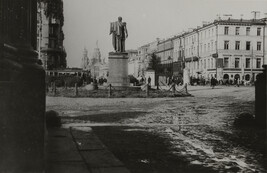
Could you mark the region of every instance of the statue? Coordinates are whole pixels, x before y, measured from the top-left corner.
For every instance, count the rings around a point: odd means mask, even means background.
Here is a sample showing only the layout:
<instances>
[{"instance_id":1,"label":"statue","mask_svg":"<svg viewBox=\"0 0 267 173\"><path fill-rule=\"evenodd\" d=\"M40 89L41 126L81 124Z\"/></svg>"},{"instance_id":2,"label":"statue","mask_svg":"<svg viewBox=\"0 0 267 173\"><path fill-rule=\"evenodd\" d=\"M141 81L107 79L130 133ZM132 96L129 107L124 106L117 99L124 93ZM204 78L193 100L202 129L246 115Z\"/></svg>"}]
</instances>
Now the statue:
<instances>
[{"instance_id":1,"label":"statue","mask_svg":"<svg viewBox=\"0 0 267 173\"><path fill-rule=\"evenodd\" d=\"M128 36L128 34L126 26L126 22L122 22L122 17L118 17L118 21L110 23L110 34L112 34L112 41L113 47L116 52L125 52L125 41Z\"/></svg>"}]
</instances>

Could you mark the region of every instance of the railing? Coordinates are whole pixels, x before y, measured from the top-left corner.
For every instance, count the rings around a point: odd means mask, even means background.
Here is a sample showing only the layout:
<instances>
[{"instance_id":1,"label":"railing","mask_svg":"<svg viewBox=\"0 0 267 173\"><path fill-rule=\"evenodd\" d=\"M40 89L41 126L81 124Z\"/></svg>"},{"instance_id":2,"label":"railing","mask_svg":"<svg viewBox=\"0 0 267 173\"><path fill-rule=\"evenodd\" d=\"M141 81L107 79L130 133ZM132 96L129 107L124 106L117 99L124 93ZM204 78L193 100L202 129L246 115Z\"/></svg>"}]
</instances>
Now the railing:
<instances>
[{"instance_id":1,"label":"railing","mask_svg":"<svg viewBox=\"0 0 267 173\"><path fill-rule=\"evenodd\" d=\"M85 84L79 87L77 83L76 83L74 87L63 86L61 87L56 87L56 86L55 82L50 83L52 84L47 85L46 89L48 97L49 96L53 96L53 97L57 96L72 97L81 97L114 98L119 98L130 97L132 98L137 97L141 98L150 97L177 97L190 96L187 89L187 84L181 86L176 85L178 84L172 83L170 86L162 83L164 85L153 86L153 87L149 84L148 83L141 86L123 87L112 86L111 84L98 86L97 84L93 83L89 85Z\"/></svg>"}]
</instances>

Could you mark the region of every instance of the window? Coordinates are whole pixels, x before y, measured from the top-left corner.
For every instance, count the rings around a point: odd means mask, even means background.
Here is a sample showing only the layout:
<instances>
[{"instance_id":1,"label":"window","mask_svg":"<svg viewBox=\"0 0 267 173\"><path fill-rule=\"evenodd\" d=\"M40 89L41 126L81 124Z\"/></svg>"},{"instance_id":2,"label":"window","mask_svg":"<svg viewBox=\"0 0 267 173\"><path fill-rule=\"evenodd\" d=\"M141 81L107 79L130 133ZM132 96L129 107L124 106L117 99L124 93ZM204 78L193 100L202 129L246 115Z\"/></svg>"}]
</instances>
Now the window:
<instances>
[{"instance_id":1,"label":"window","mask_svg":"<svg viewBox=\"0 0 267 173\"><path fill-rule=\"evenodd\" d=\"M256 61L256 68L261 68L261 58L257 58Z\"/></svg>"},{"instance_id":2,"label":"window","mask_svg":"<svg viewBox=\"0 0 267 173\"><path fill-rule=\"evenodd\" d=\"M204 44L204 52L206 52L206 44Z\"/></svg>"},{"instance_id":3,"label":"window","mask_svg":"<svg viewBox=\"0 0 267 173\"><path fill-rule=\"evenodd\" d=\"M249 68L250 68L250 58L246 58L246 66L244 67Z\"/></svg>"},{"instance_id":4,"label":"window","mask_svg":"<svg viewBox=\"0 0 267 173\"><path fill-rule=\"evenodd\" d=\"M247 41L246 44L246 50L250 50L250 41Z\"/></svg>"},{"instance_id":5,"label":"window","mask_svg":"<svg viewBox=\"0 0 267 173\"><path fill-rule=\"evenodd\" d=\"M261 34L261 28L257 28L257 36L260 36Z\"/></svg>"},{"instance_id":6,"label":"window","mask_svg":"<svg viewBox=\"0 0 267 173\"><path fill-rule=\"evenodd\" d=\"M204 60L204 69L206 69L206 60Z\"/></svg>"},{"instance_id":7,"label":"window","mask_svg":"<svg viewBox=\"0 0 267 173\"><path fill-rule=\"evenodd\" d=\"M227 68L229 67L229 58L228 57L224 57L224 67Z\"/></svg>"},{"instance_id":8,"label":"window","mask_svg":"<svg viewBox=\"0 0 267 173\"><path fill-rule=\"evenodd\" d=\"M227 35L228 35L229 27L225 27L224 30L224 34Z\"/></svg>"},{"instance_id":9,"label":"window","mask_svg":"<svg viewBox=\"0 0 267 173\"><path fill-rule=\"evenodd\" d=\"M240 59L239 58L235 58L235 68L239 68L240 66L239 67L240 63Z\"/></svg>"},{"instance_id":10,"label":"window","mask_svg":"<svg viewBox=\"0 0 267 173\"><path fill-rule=\"evenodd\" d=\"M211 50L213 50L213 42L211 42Z\"/></svg>"},{"instance_id":11,"label":"window","mask_svg":"<svg viewBox=\"0 0 267 173\"><path fill-rule=\"evenodd\" d=\"M240 41L236 41L235 46L235 50L240 50Z\"/></svg>"},{"instance_id":12,"label":"window","mask_svg":"<svg viewBox=\"0 0 267 173\"><path fill-rule=\"evenodd\" d=\"M229 49L229 41L224 41L224 49L227 50Z\"/></svg>"},{"instance_id":13,"label":"window","mask_svg":"<svg viewBox=\"0 0 267 173\"><path fill-rule=\"evenodd\" d=\"M250 27L246 27L246 34L247 36L250 35Z\"/></svg>"},{"instance_id":14,"label":"window","mask_svg":"<svg viewBox=\"0 0 267 173\"><path fill-rule=\"evenodd\" d=\"M257 49L258 51L261 50L261 42L257 42Z\"/></svg>"},{"instance_id":15,"label":"window","mask_svg":"<svg viewBox=\"0 0 267 173\"><path fill-rule=\"evenodd\" d=\"M49 48L55 48L56 45L55 40L51 39L50 41L49 39Z\"/></svg>"},{"instance_id":16,"label":"window","mask_svg":"<svg viewBox=\"0 0 267 173\"><path fill-rule=\"evenodd\" d=\"M210 43L208 43L208 51L210 51Z\"/></svg>"},{"instance_id":17,"label":"window","mask_svg":"<svg viewBox=\"0 0 267 173\"><path fill-rule=\"evenodd\" d=\"M240 27L236 27L235 35L239 35L240 29Z\"/></svg>"},{"instance_id":18,"label":"window","mask_svg":"<svg viewBox=\"0 0 267 173\"><path fill-rule=\"evenodd\" d=\"M209 70L210 66L210 59L208 59L207 63L208 61L207 67Z\"/></svg>"}]
</instances>

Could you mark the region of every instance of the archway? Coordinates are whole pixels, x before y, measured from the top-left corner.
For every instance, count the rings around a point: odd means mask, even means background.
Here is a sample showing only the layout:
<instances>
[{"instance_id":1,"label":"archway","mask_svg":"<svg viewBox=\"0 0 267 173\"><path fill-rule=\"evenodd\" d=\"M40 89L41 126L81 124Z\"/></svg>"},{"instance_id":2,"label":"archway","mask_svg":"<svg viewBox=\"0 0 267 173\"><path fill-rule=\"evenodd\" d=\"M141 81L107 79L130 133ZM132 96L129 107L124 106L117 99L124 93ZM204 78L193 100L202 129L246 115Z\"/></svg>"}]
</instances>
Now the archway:
<instances>
[{"instance_id":1,"label":"archway","mask_svg":"<svg viewBox=\"0 0 267 173\"><path fill-rule=\"evenodd\" d=\"M248 81L250 80L250 75L248 74L245 75L245 80Z\"/></svg>"},{"instance_id":2,"label":"archway","mask_svg":"<svg viewBox=\"0 0 267 173\"><path fill-rule=\"evenodd\" d=\"M240 75L238 74L237 73L234 77L234 79L238 79L239 78L240 80Z\"/></svg>"},{"instance_id":3,"label":"archway","mask_svg":"<svg viewBox=\"0 0 267 173\"><path fill-rule=\"evenodd\" d=\"M228 74L224 74L223 79L229 79L229 75Z\"/></svg>"}]
</instances>

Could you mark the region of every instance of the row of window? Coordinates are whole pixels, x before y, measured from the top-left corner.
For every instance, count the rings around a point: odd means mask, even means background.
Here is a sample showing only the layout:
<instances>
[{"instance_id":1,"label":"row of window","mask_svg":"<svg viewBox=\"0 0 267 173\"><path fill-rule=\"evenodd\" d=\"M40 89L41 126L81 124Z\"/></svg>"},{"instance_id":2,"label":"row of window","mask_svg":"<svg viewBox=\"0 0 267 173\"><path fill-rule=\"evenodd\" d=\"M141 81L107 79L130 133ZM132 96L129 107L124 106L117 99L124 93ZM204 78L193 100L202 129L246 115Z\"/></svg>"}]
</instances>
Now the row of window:
<instances>
[{"instance_id":1,"label":"row of window","mask_svg":"<svg viewBox=\"0 0 267 173\"><path fill-rule=\"evenodd\" d=\"M188 66L189 68L200 69L203 67L205 70L207 66L208 69L212 68L216 68L215 64L215 60L212 58L206 60L206 59L198 61L188 63ZM224 68L229 68L230 66L229 61L229 57L224 57L223 62ZM240 58L235 58L234 61L234 68L241 68ZM251 58L246 58L245 63L245 68L251 68L252 64L251 63ZM256 68L261 68L261 58L256 58L256 64ZM255 68L255 65L253 65L254 66Z\"/></svg>"},{"instance_id":2,"label":"row of window","mask_svg":"<svg viewBox=\"0 0 267 173\"><path fill-rule=\"evenodd\" d=\"M229 34L229 28L230 27L226 26L224 28L224 34L227 35ZM235 27L235 35L240 35L240 27ZM250 27L246 27L246 35L249 36L250 34L251 28ZM261 29L259 26L257 29L257 36L260 36L261 34Z\"/></svg>"},{"instance_id":3,"label":"row of window","mask_svg":"<svg viewBox=\"0 0 267 173\"><path fill-rule=\"evenodd\" d=\"M238 41L235 41L235 50L240 50L240 43L242 42ZM251 48L251 42L250 41L246 41L246 48L245 46L246 50L250 50ZM229 43L231 42L227 41L224 41L224 49L227 50L229 49ZM255 50L260 51L261 49L261 42L257 42L257 49Z\"/></svg>"},{"instance_id":4,"label":"row of window","mask_svg":"<svg viewBox=\"0 0 267 173\"><path fill-rule=\"evenodd\" d=\"M246 58L245 63L245 68L251 68L252 64L251 63L251 58ZM240 68L240 58L235 58L234 67L236 68ZM229 68L229 57L224 57L224 66L225 68ZM256 68L261 68L261 58L256 58Z\"/></svg>"},{"instance_id":5,"label":"row of window","mask_svg":"<svg viewBox=\"0 0 267 173\"><path fill-rule=\"evenodd\" d=\"M205 68L203 69L209 68L207 69L214 68L215 68L215 59L211 58L212 59L207 59L206 61L206 59L198 61L188 63L187 67L195 69L200 69Z\"/></svg>"}]
</instances>

